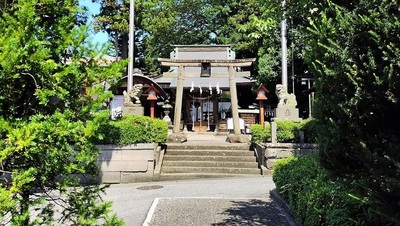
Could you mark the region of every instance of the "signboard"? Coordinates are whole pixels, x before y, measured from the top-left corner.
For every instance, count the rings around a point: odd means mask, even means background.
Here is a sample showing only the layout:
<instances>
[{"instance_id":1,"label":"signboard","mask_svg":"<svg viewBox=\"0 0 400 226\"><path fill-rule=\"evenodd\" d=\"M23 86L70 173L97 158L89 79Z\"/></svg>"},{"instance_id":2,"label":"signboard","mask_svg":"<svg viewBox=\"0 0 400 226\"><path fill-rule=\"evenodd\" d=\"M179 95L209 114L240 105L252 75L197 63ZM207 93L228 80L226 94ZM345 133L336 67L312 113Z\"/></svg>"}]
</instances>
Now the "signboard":
<instances>
[{"instance_id":1,"label":"signboard","mask_svg":"<svg viewBox=\"0 0 400 226\"><path fill-rule=\"evenodd\" d=\"M110 105L110 111L111 119L115 120L118 117L122 116L122 109L124 105L123 104L123 95L115 95L113 99L111 100Z\"/></svg>"}]
</instances>

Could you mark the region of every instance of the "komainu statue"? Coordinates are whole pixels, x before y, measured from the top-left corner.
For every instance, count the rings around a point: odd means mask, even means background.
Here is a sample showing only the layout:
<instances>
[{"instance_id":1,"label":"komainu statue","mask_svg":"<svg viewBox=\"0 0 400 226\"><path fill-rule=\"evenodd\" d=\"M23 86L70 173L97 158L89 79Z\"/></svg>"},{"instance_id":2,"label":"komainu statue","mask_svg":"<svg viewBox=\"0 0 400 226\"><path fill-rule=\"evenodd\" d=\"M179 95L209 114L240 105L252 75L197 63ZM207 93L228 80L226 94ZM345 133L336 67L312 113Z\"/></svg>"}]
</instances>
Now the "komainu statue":
<instances>
[{"instance_id":1,"label":"komainu statue","mask_svg":"<svg viewBox=\"0 0 400 226\"><path fill-rule=\"evenodd\" d=\"M141 71L139 68L134 68L132 72L132 74L136 75L134 74L143 75L142 69Z\"/></svg>"},{"instance_id":2,"label":"komainu statue","mask_svg":"<svg viewBox=\"0 0 400 226\"><path fill-rule=\"evenodd\" d=\"M276 90L275 92L278 98L278 107L284 107L291 108L295 108L297 104L296 98L294 94L288 94L288 93L285 87L281 84L277 84L276 86Z\"/></svg>"},{"instance_id":3,"label":"komainu statue","mask_svg":"<svg viewBox=\"0 0 400 226\"><path fill-rule=\"evenodd\" d=\"M129 92L124 91L123 93L124 99L124 106L127 107L141 106L141 103L140 98L143 92L143 84L135 84Z\"/></svg>"}]
</instances>

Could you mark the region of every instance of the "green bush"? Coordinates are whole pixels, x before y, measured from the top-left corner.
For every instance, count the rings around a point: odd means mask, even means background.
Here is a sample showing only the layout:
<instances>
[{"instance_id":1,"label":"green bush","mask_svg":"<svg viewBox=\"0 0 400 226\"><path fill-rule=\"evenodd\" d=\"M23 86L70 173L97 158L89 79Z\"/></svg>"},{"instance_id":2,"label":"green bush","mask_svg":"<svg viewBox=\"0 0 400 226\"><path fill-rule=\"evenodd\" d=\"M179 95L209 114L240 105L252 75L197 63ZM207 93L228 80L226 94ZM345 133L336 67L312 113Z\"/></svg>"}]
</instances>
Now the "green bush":
<instances>
[{"instance_id":1,"label":"green bush","mask_svg":"<svg viewBox=\"0 0 400 226\"><path fill-rule=\"evenodd\" d=\"M393 31L400 30L400 1L361 0L356 1L325 1L320 6L317 16L310 20L310 26L305 28L309 33L305 49L305 61L315 78L316 95L313 114L318 123L318 147L321 158L322 165L332 173L345 178L352 186L357 187L357 196L369 203L378 212L387 218L397 220L397 225L400 225L400 122L399 118L400 106L400 74L399 47L400 35L393 35Z\"/></svg>"},{"instance_id":2,"label":"green bush","mask_svg":"<svg viewBox=\"0 0 400 226\"><path fill-rule=\"evenodd\" d=\"M316 122L313 118L309 118L309 119L299 121L285 120L276 120L277 126L277 141L281 143L296 143L300 142L299 130L304 132L304 142L307 143L315 143L317 140L317 134L315 130L316 126Z\"/></svg>"},{"instance_id":3,"label":"green bush","mask_svg":"<svg viewBox=\"0 0 400 226\"><path fill-rule=\"evenodd\" d=\"M263 142L271 142L271 137L270 124L266 123L264 128L261 124L255 124L251 125L252 138L252 142L254 143Z\"/></svg>"},{"instance_id":4,"label":"green bush","mask_svg":"<svg viewBox=\"0 0 400 226\"><path fill-rule=\"evenodd\" d=\"M315 130L316 122L314 119L310 118L310 119L303 120L298 122L290 120L276 120L277 128L277 142L284 143L296 143L300 142L299 131L304 131L304 143L315 143L317 139ZM252 143L263 142L271 142L271 135L270 124L267 123L264 128L259 124L254 124L251 126L252 136Z\"/></svg>"},{"instance_id":5,"label":"green bush","mask_svg":"<svg viewBox=\"0 0 400 226\"><path fill-rule=\"evenodd\" d=\"M160 119L152 119L146 116L133 116L127 116L115 121L110 120L103 124L99 130L102 136L94 141L98 144L108 144L125 145L141 143L165 143L168 135L168 126L166 122Z\"/></svg>"},{"instance_id":6,"label":"green bush","mask_svg":"<svg viewBox=\"0 0 400 226\"><path fill-rule=\"evenodd\" d=\"M301 123L290 120L276 120L277 128L277 141L281 143L295 143L300 141L299 136L299 132L300 124Z\"/></svg>"},{"instance_id":7,"label":"green bush","mask_svg":"<svg viewBox=\"0 0 400 226\"><path fill-rule=\"evenodd\" d=\"M375 212L371 211L372 208L354 197L352 187L346 186L339 177L330 176L326 170L322 168L316 156L312 155L311 156L291 157L283 159L277 162L274 167L273 177L276 187L280 194L288 203L294 216L299 223L303 225L396 225L387 219L382 217Z\"/></svg>"},{"instance_id":8,"label":"green bush","mask_svg":"<svg viewBox=\"0 0 400 226\"><path fill-rule=\"evenodd\" d=\"M316 143L317 141L317 136L316 129L317 123L315 119L311 118L308 119L300 121L299 130L304 131L304 142L307 143Z\"/></svg>"}]
</instances>

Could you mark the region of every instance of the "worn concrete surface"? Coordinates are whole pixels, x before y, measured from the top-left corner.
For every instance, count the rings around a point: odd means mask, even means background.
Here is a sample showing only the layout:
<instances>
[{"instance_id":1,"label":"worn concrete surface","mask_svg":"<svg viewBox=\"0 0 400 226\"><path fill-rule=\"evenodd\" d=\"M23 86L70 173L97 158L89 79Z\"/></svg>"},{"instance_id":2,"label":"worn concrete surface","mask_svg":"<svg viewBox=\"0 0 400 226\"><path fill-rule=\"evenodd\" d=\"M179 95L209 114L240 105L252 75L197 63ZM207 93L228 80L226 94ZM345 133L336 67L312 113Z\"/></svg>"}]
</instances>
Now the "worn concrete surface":
<instances>
[{"instance_id":1,"label":"worn concrete surface","mask_svg":"<svg viewBox=\"0 0 400 226\"><path fill-rule=\"evenodd\" d=\"M149 225L154 226L181 226L191 225L196 226L211 225L216 226L221 225L252 225L291 226L295 225L289 214L275 201L270 198L270 191L275 188L271 176L252 175L242 177L214 178L162 181L142 183L122 184L111 185L104 196L105 200L113 201L113 208L117 215L125 221L126 225L131 226ZM207 145L212 144L231 145L226 140L227 135L217 135L213 133L200 133L186 132L187 141L181 144Z\"/></svg>"},{"instance_id":2,"label":"worn concrete surface","mask_svg":"<svg viewBox=\"0 0 400 226\"><path fill-rule=\"evenodd\" d=\"M113 201L113 209L125 222L128 226L145 225L162 226L200 225L295 225L288 214L274 201L270 199L269 192L275 187L271 177L255 176L250 176L246 177L186 180L111 185L104 197L105 200Z\"/></svg>"}]
</instances>

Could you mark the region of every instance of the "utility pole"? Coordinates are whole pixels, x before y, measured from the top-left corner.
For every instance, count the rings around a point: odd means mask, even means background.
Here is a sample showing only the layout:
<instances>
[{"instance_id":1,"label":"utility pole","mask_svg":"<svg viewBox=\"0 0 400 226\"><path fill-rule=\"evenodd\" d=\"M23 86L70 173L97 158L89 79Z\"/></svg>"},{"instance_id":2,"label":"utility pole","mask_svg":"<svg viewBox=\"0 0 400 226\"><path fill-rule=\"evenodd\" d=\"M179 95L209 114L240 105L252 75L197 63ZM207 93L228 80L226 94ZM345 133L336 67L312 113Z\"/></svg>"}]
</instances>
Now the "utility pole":
<instances>
[{"instance_id":1,"label":"utility pole","mask_svg":"<svg viewBox=\"0 0 400 226\"><path fill-rule=\"evenodd\" d=\"M282 59L282 66L281 64L282 70L282 84L288 91L288 85L287 66L287 48L286 29L286 16L285 14L286 0L283 0L282 3L283 19L281 23L281 39Z\"/></svg>"},{"instance_id":2,"label":"utility pole","mask_svg":"<svg viewBox=\"0 0 400 226\"><path fill-rule=\"evenodd\" d=\"M133 71L135 58L134 57L134 0L130 0L130 4L129 23L129 57L128 72L127 79L128 77L127 86L127 92L128 92L132 89L133 83Z\"/></svg>"}]
</instances>

